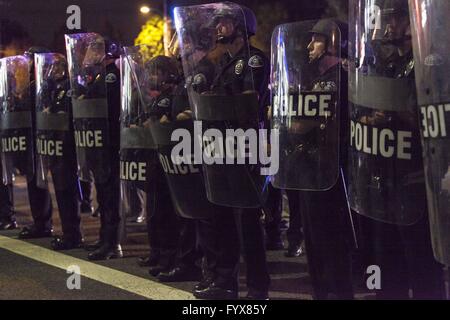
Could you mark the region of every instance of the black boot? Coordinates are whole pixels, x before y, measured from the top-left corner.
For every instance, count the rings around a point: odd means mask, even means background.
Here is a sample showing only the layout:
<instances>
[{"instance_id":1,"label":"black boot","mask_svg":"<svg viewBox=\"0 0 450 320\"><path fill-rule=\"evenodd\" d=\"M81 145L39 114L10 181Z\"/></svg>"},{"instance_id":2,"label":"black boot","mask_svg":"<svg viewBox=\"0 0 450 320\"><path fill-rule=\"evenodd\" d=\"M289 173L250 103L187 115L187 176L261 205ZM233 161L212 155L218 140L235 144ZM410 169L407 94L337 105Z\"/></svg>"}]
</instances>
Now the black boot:
<instances>
[{"instance_id":1,"label":"black boot","mask_svg":"<svg viewBox=\"0 0 450 320\"><path fill-rule=\"evenodd\" d=\"M151 250L149 256L143 257L138 258L138 265L142 267L153 267L157 265L159 257L159 252L156 250Z\"/></svg>"},{"instance_id":2,"label":"black boot","mask_svg":"<svg viewBox=\"0 0 450 320\"><path fill-rule=\"evenodd\" d=\"M18 228L17 222L16 221L8 220L9 221L4 221L0 222L0 231L5 230L13 230Z\"/></svg>"},{"instance_id":3,"label":"black boot","mask_svg":"<svg viewBox=\"0 0 450 320\"><path fill-rule=\"evenodd\" d=\"M33 225L29 227L24 227L19 234L19 239L28 239L45 238L52 237L53 231L53 229L42 229L38 228L34 225Z\"/></svg>"},{"instance_id":4,"label":"black boot","mask_svg":"<svg viewBox=\"0 0 450 320\"><path fill-rule=\"evenodd\" d=\"M121 258L123 257L123 254L122 249L120 245L109 245L105 244L102 246L88 255L88 259L94 261L101 260L105 260Z\"/></svg>"},{"instance_id":5,"label":"black boot","mask_svg":"<svg viewBox=\"0 0 450 320\"><path fill-rule=\"evenodd\" d=\"M80 236L75 239L68 237L60 236L56 236L51 242L51 246L53 250L57 251L66 250L77 249L82 247L83 245L83 240Z\"/></svg>"},{"instance_id":6,"label":"black boot","mask_svg":"<svg viewBox=\"0 0 450 320\"><path fill-rule=\"evenodd\" d=\"M194 290L193 294L196 298L200 299L211 300L235 300L239 298L238 290L220 285L216 282L212 282L208 287L202 290Z\"/></svg>"}]
</instances>

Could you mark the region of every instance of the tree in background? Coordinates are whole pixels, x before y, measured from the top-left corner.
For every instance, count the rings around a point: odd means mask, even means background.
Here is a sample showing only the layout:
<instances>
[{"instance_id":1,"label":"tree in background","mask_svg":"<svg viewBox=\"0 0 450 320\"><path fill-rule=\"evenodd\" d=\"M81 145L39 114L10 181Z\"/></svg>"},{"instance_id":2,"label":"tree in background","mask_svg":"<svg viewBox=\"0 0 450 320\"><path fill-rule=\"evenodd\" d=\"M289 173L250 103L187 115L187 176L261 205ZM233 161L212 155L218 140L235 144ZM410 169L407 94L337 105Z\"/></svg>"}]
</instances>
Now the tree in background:
<instances>
[{"instance_id":1,"label":"tree in background","mask_svg":"<svg viewBox=\"0 0 450 320\"><path fill-rule=\"evenodd\" d=\"M164 54L164 38L163 36L164 22L161 16L153 14L142 27L141 31L137 37L134 42L135 45L147 45L148 47L142 52L147 59L157 55L161 55Z\"/></svg>"},{"instance_id":2,"label":"tree in background","mask_svg":"<svg viewBox=\"0 0 450 320\"><path fill-rule=\"evenodd\" d=\"M31 40L28 33L24 29L21 24L16 21L12 21L8 19L2 19L0 22L0 58L5 57L21 54L27 49L28 49L31 43Z\"/></svg>"}]
</instances>

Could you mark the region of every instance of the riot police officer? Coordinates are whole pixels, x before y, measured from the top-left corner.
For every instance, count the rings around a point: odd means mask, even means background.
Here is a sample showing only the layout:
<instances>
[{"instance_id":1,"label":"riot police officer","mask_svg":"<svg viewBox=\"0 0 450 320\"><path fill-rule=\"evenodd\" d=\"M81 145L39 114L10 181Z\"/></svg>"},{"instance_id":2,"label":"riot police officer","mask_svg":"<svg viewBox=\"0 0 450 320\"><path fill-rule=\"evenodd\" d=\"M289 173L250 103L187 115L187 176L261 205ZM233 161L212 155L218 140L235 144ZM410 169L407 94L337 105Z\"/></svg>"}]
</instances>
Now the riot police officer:
<instances>
[{"instance_id":1,"label":"riot police officer","mask_svg":"<svg viewBox=\"0 0 450 320\"><path fill-rule=\"evenodd\" d=\"M178 123L188 104L183 94L184 88L178 69L176 60L165 56L157 56L146 64L144 80L148 86L143 85L141 91L143 95L151 95L150 102L146 107L143 125L150 128L152 137L157 148L157 163L153 163L149 176L150 187L148 193L149 198L147 203L149 240L151 248L151 255L149 259L149 273L163 282L198 280L201 274L200 269L196 264L201 256L196 244L196 225L191 214L200 214L185 207L183 199L193 200L188 194L196 189L189 186L190 176L195 169L174 165L170 152L173 146L170 137L171 133L178 128Z\"/></svg>"},{"instance_id":2,"label":"riot police officer","mask_svg":"<svg viewBox=\"0 0 450 320\"><path fill-rule=\"evenodd\" d=\"M449 98L449 60L444 58L448 55L450 43L447 36L450 21L445 17L450 9L450 2L443 0L429 2L421 0L410 3L410 11L412 26L412 37L415 59L415 70L421 132L426 183L428 192L428 201L430 228L433 249L435 257L439 262L445 264L448 272L450 263L450 235L447 231L450 217L449 212L450 189L448 184L449 178L448 172L449 156L447 129L445 121ZM422 23L424 15L422 13L426 14L427 24ZM443 125L437 126L438 121Z\"/></svg>"},{"instance_id":3,"label":"riot police officer","mask_svg":"<svg viewBox=\"0 0 450 320\"><path fill-rule=\"evenodd\" d=\"M425 197L425 190L417 114L416 96L414 82L414 65L410 23L407 0L384 0L370 5L366 3L359 8L365 12L379 12L376 25L365 25L368 21L358 20L359 15L352 17L354 40L353 45L367 49L363 56L353 47L351 51L356 63L350 65L350 79L351 91L350 114L349 195L351 206L360 214L361 234L367 265L378 265L382 273L381 287L377 292L377 297L385 299L407 299L411 288L413 299L440 299L443 295L442 267L433 258L430 240ZM360 24L367 28L368 34L360 38ZM361 4L355 1L354 8ZM375 4L379 10L373 10Z\"/></svg>"},{"instance_id":4,"label":"riot police officer","mask_svg":"<svg viewBox=\"0 0 450 320\"><path fill-rule=\"evenodd\" d=\"M119 258L123 256L120 244L122 227L119 225L123 222L120 216L119 203L120 195L119 164L120 124L120 76L115 61L120 55L121 49L119 45L111 40L107 40L96 33L66 34L66 48L68 57L71 85L76 151L80 179L94 182L97 193L97 200L102 211L99 241L85 247L92 252L87 256L92 260Z\"/></svg>"},{"instance_id":5,"label":"riot police officer","mask_svg":"<svg viewBox=\"0 0 450 320\"><path fill-rule=\"evenodd\" d=\"M338 154L346 154L345 125L347 117L345 113L346 91L345 73L342 69L341 51L346 38L345 31L337 23L329 18L317 21L306 21L278 26L273 33L272 49L274 56L272 92L273 103L272 128L280 130L280 171L274 175L272 183L277 187L290 189L289 197L298 201L302 219L305 247L313 289L313 298L318 299L353 299L351 271L351 246L352 236L350 219L341 167L346 167L345 156L340 158ZM285 48L286 52L278 52L279 47ZM282 79L289 73L287 83ZM284 99L285 95L290 95L291 99Z\"/></svg>"},{"instance_id":6,"label":"riot police officer","mask_svg":"<svg viewBox=\"0 0 450 320\"><path fill-rule=\"evenodd\" d=\"M203 114L200 108L209 109L208 104L202 99L210 96L222 99L256 91L260 98L242 107L241 111L250 111L253 105L262 115L266 106L268 69L269 65L261 50L249 46L249 37L256 33L256 19L253 13L247 8L230 3L217 3L209 5L176 8L175 12L183 23L188 24L193 18L203 22L203 28L212 31L209 35L211 41L206 48L204 56L200 61L184 61L185 70L189 71L188 91L195 120L201 119L204 126L221 130L226 127L241 126L236 122L227 122L202 119L207 113ZM247 167L204 166L203 171L206 179L208 199L216 204L235 207L224 212L217 212L214 216L214 234L219 239L214 278L195 287L194 292L195 297L206 299L234 299L238 297L238 268L241 242L247 264L247 285L249 289L248 298L267 298L270 280L267 268L261 219L261 207L264 203L261 189L259 171L257 179L250 173L251 169ZM251 118L241 120L248 125L254 126L258 121L258 114L252 114ZM218 99L211 107L220 109L230 108L233 105L224 105L220 108ZM180 32L183 26L179 24L176 30ZM221 180L221 175L230 181Z\"/></svg>"},{"instance_id":7,"label":"riot police officer","mask_svg":"<svg viewBox=\"0 0 450 320\"><path fill-rule=\"evenodd\" d=\"M12 86L12 96L6 95L2 97L9 100L3 103L4 114L11 112L11 117L2 120L2 138L4 138L2 151L3 173L3 179L6 184L12 184L16 169L26 177L29 201L34 223L30 226L23 228L19 234L21 239L48 237L52 236L52 210L50 194L48 189L44 189L38 188L36 182L34 156L35 145L34 132L35 122L34 61L33 54L40 52L47 52L47 49L38 47L32 47L22 56L6 58L4 66L9 76L3 79L13 83L5 83L4 86ZM5 141L11 141L15 139L23 140L23 148L12 148L12 144L6 146ZM11 73L12 70L7 71L8 68L14 68L18 69Z\"/></svg>"},{"instance_id":8,"label":"riot police officer","mask_svg":"<svg viewBox=\"0 0 450 320\"><path fill-rule=\"evenodd\" d=\"M5 185L2 182L0 185L0 230L11 230L17 228L17 223L15 217L14 207L13 202L13 188L11 184Z\"/></svg>"},{"instance_id":9,"label":"riot police officer","mask_svg":"<svg viewBox=\"0 0 450 320\"><path fill-rule=\"evenodd\" d=\"M63 55L55 53L35 54L36 82L36 156L37 160L36 174L38 187L48 190L48 180L47 175L51 174L60 215L63 235L59 237L55 237L51 244L54 250L66 250L81 247L82 239L80 228L79 203L79 187L77 173L75 147L71 114L71 101L68 93L70 88L66 60Z\"/></svg>"},{"instance_id":10,"label":"riot police officer","mask_svg":"<svg viewBox=\"0 0 450 320\"><path fill-rule=\"evenodd\" d=\"M138 263L142 266L149 267L149 273L156 277L162 272L168 272L174 267L179 239L179 221L174 209L163 170L159 162L157 154L157 145L154 141L151 129L152 122L166 121L171 114L172 96L173 90L178 80L178 72L172 60L164 56L160 56L150 59L146 56L146 46L125 47L125 54L121 57L122 71L122 111L121 122L122 126L121 147L121 176L124 192L129 193L130 189L141 190L146 192L147 230L150 247L150 256L139 258ZM137 175L132 175L129 167L134 163L137 167ZM130 201L129 210L139 205Z\"/></svg>"}]
</instances>

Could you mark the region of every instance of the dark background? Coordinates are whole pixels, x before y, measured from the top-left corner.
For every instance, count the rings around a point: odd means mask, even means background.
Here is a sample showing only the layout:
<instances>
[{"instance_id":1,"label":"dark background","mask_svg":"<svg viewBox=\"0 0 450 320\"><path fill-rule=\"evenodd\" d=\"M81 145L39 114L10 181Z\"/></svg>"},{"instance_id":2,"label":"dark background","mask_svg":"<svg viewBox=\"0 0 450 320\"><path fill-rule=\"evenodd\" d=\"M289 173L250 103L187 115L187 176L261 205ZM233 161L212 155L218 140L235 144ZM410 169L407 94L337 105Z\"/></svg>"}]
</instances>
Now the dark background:
<instances>
[{"instance_id":1,"label":"dark background","mask_svg":"<svg viewBox=\"0 0 450 320\"><path fill-rule=\"evenodd\" d=\"M43 46L55 51L64 52L64 34L68 32L66 28L66 20L69 16L66 12L67 6L75 4L81 7L81 21L83 31L97 32L101 34L117 40L124 45L132 45L148 17L139 13L139 8L144 5L163 11L163 0L151 0L0 0L0 21L1 25L0 42L0 56L7 55L19 54L32 45ZM266 52L270 52L270 42L271 34L275 26L282 23L326 17L336 17L342 20L347 20L348 0L238 0L233 2L246 5L254 11L258 20L258 33L253 39L253 44ZM178 5L188 5L215 2L216 1L186 0L167 0L168 11L172 15L173 8Z\"/></svg>"}]
</instances>

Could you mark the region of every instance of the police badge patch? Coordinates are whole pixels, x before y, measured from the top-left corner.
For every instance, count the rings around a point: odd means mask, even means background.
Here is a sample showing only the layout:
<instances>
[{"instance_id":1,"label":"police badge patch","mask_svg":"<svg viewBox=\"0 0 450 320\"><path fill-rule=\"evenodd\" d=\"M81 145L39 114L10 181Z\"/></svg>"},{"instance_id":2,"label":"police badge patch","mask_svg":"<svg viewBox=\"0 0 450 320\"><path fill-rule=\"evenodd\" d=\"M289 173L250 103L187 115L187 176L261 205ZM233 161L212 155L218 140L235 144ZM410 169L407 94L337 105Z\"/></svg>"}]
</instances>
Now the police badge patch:
<instances>
[{"instance_id":1,"label":"police badge patch","mask_svg":"<svg viewBox=\"0 0 450 320\"><path fill-rule=\"evenodd\" d=\"M113 73L108 73L110 74L106 75L105 80L106 83L115 83L117 79L116 75Z\"/></svg>"},{"instance_id":2,"label":"police badge patch","mask_svg":"<svg viewBox=\"0 0 450 320\"><path fill-rule=\"evenodd\" d=\"M238 60L238 61L235 66L235 74L238 75L242 74L244 66L244 60Z\"/></svg>"},{"instance_id":3,"label":"police badge patch","mask_svg":"<svg viewBox=\"0 0 450 320\"><path fill-rule=\"evenodd\" d=\"M248 62L248 65L253 68L259 68L263 66L263 60L259 55L255 55L251 57Z\"/></svg>"},{"instance_id":4,"label":"police badge patch","mask_svg":"<svg viewBox=\"0 0 450 320\"><path fill-rule=\"evenodd\" d=\"M162 99L161 101L159 101L157 105L159 106L157 107L161 107L165 108L169 107L170 103L170 100L167 98Z\"/></svg>"},{"instance_id":5,"label":"police badge patch","mask_svg":"<svg viewBox=\"0 0 450 320\"><path fill-rule=\"evenodd\" d=\"M337 91L337 87L335 82L331 81L322 81L314 84L312 91Z\"/></svg>"},{"instance_id":6,"label":"police badge patch","mask_svg":"<svg viewBox=\"0 0 450 320\"><path fill-rule=\"evenodd\" d=\"M207 80L204 74L202 73L198 73L200 74L195 75L193 81L193 82L195 85L199 85L205 83L206 83Z\"/></svg>"},{"instance_id":7,"label":"police badge patch","mask_svg":"<svg viewBox=\"0 0 450 320\"><path fill-rule=\"evenodd\" d=\"M66 94L65 90L61 90L58 95L57 98L57 100L59 100L63 99L65 94Z\"/></svg>"}]
</instances>

